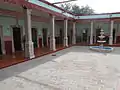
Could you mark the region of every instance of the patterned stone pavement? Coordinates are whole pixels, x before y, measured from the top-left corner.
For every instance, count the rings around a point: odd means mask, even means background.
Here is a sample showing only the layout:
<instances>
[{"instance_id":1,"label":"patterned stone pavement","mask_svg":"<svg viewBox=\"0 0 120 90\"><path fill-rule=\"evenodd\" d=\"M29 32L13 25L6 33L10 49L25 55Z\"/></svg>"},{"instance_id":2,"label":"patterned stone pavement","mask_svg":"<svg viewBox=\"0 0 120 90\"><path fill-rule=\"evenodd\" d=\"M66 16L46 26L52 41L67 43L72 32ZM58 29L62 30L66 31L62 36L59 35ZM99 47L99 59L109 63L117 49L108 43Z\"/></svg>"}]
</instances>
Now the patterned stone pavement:
<instances>
[{"instance_id":1,"label":"patterned stone pavement","mask_svg":"<svg viewBox=\"0 0 120 90\"><path fill-rule=\"evenodd\" d=\"M21 64L7 68L0 70L0 90L120 90L120 51L119 47L114 49L116 50L111 53L102 53L94 52L89 50L88 47L84 47L76 46L77 47L72 47L56 53L56 56L49 55L39 58L35 60L31 61ZM42 62L45 61L44 63Z\"/></svg>"}]
</instances>

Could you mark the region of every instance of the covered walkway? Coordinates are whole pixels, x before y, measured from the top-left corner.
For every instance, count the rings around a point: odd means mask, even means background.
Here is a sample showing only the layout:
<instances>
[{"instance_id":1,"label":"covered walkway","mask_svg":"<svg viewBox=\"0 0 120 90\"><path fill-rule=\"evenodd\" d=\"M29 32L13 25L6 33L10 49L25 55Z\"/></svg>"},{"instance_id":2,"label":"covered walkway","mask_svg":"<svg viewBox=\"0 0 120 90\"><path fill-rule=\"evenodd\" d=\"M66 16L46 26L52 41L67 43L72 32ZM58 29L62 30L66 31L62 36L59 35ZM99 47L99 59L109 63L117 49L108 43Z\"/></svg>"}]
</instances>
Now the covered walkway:
<instances>
[{"instance_id":1,"label":"covered walkway","mask_svg":"<svg viewBox=\"0 0 120 90\"><path fill-rule=\"evenodd\" d=\"M11 55L4 55L0 56L0 69L3 68L13 65L24 62L29 60L31 60L24 57L24 53L22 50L21 52L17 52ZM56 48L57 48L56 51L50 51L50 49L48 48L37 48L34 50L35 54L35 58L39 57L52 53L63 49L67 47L63 47L62 45L57 45Z\"/></svg>"}]
</instances>

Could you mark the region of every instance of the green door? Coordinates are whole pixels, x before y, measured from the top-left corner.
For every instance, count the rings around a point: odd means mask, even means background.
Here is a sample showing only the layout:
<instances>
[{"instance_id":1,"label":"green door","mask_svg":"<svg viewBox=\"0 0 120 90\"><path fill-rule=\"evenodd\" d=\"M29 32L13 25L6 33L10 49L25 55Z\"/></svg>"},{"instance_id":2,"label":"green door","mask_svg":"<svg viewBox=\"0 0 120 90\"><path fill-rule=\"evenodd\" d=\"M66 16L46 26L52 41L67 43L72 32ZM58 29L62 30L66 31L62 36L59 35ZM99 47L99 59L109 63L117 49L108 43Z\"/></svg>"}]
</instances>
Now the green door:
<instances>
[{"instance_id":1,"label":"green door","mask_svg":"<svg viewBox=\"0 0 120 90\"><path fill-rule=\"evenodd\" d=\"M32 28L32 40L34 44L34 48L37 48L38 47L37 42L37 29L36 28Z\"/></svg>"}]
</instances>

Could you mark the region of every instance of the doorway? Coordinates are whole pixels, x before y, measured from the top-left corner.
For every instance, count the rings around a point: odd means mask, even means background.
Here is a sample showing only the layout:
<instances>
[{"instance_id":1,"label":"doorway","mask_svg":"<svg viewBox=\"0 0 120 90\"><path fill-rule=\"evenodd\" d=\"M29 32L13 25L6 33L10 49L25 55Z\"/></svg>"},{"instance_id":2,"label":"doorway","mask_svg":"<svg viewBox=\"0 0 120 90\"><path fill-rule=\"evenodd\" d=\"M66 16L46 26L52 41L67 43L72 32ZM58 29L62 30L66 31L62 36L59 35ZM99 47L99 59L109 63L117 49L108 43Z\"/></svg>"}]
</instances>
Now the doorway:
<instances>
[{"instance_id":1,"label":"doorway","mask_svg":"<svg viewBox=\"0 0 120 90\"><path fill-rule=\"evenodd\" d=\"M82 38L83 40L82 39L83 43L87 43L88 35L88 29L84 29L82 35L83 36Z\"/></svg>"},{"instance_id":2,"label":"doorway","mask_svg":"<svg viewBox=\"0 0 120 90\"><path fill-rule=\"evenodd\" d=\"M114 30L113 28L113 44L115 44L116 32L115 28Z\"/></svg>"},{"instance_id":3,"label":"doorway","mask_svg":"<svg viewBox=\"0 0 120 90\"><path fill-rule=\"evenodd\" d=\"M69 44L72 44L72 40L73 34L73 30L71 28L70 32L69 39L68 37Z\"/></svg>"},{"instance_id":4,"label":"doorway","mask_svg":"<svg viewBox=\"0 0 120 90\"><path fill-rule=\"evenodd\" d=\"M63 31L64 30L60 29L60 38L59 36L60 40L59 38L60 44L63 44L63 36L64 38L63 33Z\"/></svg>"},{"instance_id":5,"label":"doorway","mask_svg":"<svg viewBox=\"0 0 120 90\"><path fill-rule=\"evenodd\" d=\"M13 39L15 51L21 51L22 50L21 41L21 32L19 27L13 27Z\"/></svg>"},{"instance_id":6,"label":"doorway","mask_svg":"<svg viewBox=\"0 0 120 90\"><path fill-rule=\"evenodd\" d=\"M2 26L0 26L0 55L4 54L3 53L2 49L3 41L3 35Z\"/></svg>"},{"instance_id":7,"label":"doorway","mask_svg":"<svg viewBox=\"0 0 120 90\"><path fill-rule=\"evenodd\" d=\"M37 38L37 29L36 28L32 28L32 40L34 44L34 48L37 48L38 47Z\"/></svg>"},{"instance_id":8,"label":"doorway","mask_svg":"<svg viewBox=\"0 0 120 90\"><path fill-rule=\"evenodd\" d=\"M1 36L0 38L0 55L2 55L2 49L1 40Z\"/></svg>"},{"instance_id":9,"label":"doorway","mask_svg":"<svg viewBox=\"0 0 120 90\"><path fill-rule=\"evenodd\" d=\"M47 29L45 28L44 27L42 31L43 37L43 43L44 47L47 47Z\"/></svg>"}]
</instances>

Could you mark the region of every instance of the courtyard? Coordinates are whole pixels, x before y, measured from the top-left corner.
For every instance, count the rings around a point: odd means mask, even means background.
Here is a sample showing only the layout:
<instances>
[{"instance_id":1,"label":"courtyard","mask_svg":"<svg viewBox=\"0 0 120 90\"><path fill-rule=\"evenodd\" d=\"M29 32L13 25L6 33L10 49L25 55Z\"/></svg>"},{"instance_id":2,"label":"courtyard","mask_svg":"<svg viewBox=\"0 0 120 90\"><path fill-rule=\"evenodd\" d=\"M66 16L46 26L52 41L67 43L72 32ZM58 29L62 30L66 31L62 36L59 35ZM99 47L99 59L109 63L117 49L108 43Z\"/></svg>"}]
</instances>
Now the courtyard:
<instances>
[{"instance_id":1,"label":"courtyard","mask_svg":"<svg viewBox=\"0 0 120 90\"><path fill-rule=\"evenodd\" d=\"M115 47L113 52L109 53L94 52L89 50L89 47L81 46L74 46L57 52L56 53L47 55L27 62L22 63L6 68L0 70L0 89L3 90L120 90L120 67L119 63L120 63L119 59L120 57L119 52L120 54L120 49L119 47Z\"/></svg>"}]
</instances>

